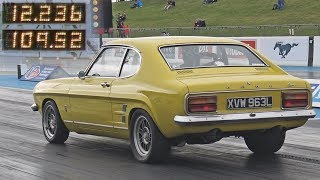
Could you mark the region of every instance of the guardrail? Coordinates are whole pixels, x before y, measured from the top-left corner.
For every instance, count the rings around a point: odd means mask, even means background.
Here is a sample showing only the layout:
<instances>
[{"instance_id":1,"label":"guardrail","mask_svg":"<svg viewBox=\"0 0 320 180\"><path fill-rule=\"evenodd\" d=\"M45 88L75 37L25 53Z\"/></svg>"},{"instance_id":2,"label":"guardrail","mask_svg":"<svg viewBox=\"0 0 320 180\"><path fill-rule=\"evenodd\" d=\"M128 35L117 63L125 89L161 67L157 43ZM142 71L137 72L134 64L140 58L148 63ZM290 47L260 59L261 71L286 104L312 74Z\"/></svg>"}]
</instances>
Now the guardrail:
<instances>
[{"instance_id":1,"label":"guardrail","mask_svg":"<svg viewBox=\"0 0 320 180\"><path fill-rule=\"evenodd\" d=\"M221 26L199 27L174 27L152 28L130 28L126 29L120 28L115 28L110 31L102 36L105 37L114 38L125 37L125 31L127 31L129 37L135 37L156 36L168 34L172 36L191 36L189 35L198 36L208 36L225 37L262 36L320 36L320 24L285 24L283 25L263 25L241 26Z\"/></svg>"}]
</instances>

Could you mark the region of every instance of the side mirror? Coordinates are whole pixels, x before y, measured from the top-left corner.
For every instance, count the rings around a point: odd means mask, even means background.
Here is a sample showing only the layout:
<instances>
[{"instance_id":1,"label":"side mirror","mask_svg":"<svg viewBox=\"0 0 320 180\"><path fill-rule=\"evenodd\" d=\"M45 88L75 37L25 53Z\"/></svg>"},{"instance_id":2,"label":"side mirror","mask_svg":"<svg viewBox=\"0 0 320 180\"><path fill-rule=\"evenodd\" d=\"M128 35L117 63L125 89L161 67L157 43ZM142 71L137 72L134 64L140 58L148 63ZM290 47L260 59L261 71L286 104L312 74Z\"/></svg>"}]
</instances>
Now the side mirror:
<instances>
[{"instance_id":1,"label":"side mirror","mask_svg":"<svg viewBox=\"0 0 320 180\"><path fill-rule=\"evenodd\" d=\"M83 80L85 79L85 72L82 70L77 73L77 74L80 79Z\"/></svg>"}]
</instances>

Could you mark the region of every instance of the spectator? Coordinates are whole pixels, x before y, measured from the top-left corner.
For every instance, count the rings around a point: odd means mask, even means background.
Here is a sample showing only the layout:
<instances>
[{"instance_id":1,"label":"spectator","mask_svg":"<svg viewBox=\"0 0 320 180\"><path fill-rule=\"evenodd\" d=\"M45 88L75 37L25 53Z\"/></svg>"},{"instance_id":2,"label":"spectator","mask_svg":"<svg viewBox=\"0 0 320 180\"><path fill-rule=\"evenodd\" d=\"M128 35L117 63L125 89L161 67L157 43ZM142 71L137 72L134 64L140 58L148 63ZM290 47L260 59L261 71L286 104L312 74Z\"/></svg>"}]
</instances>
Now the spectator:
<instances>
[{"instance_id":1,"label":"spectator","mask_svg":"<svg viewBox=\"0 0 320 180\"><path fill-rule=\"evenodd\" d=\"M128 26L123 23L122 23L123 37L128 38L129 36L130 30Z\"/></svg>"},{"instance_id":2,"label":"spectator","mask_svg":"<svg viewBox=\"0 0 320 180\"><path fill-rule=\"evenodd\" d=\"M176 3L175 0L168 0L166 6L165 4L164 10L167 10L173 7L175 7Z\"/></svg>"},{"instance_id":3,"label":"spectator","mask_svg":"<svg viewBox=\"0 0 320 180\"><path fill-rule=\"evenodd\" d=\"M117 27L118 33L118 37L123 38L124 36L124 30L122 29L123 25L122 26L123 22L124 21L121 21L117 20Z\"/></svg>"},{"instance_id":4,"label":"spectator","mask_svg":"<svg viewBox=\"0 0 320 180\"><path fill-rule=\"evenodd\" d=\"M283 9L285 5L285 1L283 0L278 0L277 4L274 4L272 10L277 10L275 9L282 10Z\"/></svg>"},{"instance_id":5,"label":"spectator","mask_svg":"<svg viewBox=\"0 0 320 180\"><path fill-rule=\"evenodd\" d=\"M162 33L161 31L161 36L170 36L170 33L165 31L163 31Z\"/></svg>"},{"instance_id":6,"label":"spectator","mask_svg":"<svg viewBox=\"0 0 320 180\"><path fill-rule=\"evenodd\" d=\"M121 21L121 22L125 21L127 17L125 13L124 12L122 13L118 13L117 17L117 21Z\"/></svg>"},{"instance_id":7,"label":"spectator","mask_svg":"<svg viewBox=\"0 0 320 180\"><path fill-rule=\"evenodd\" d=\"M143 5L142 1L140 0L135 0L134 4L130 7L133 8L142 7Z\"/></svg>"},{"instance_id":8,"label":"spectator","mask_svg":"<svg viewBox=\"0 0 320 180\"><path fill-rule=\"evenodd\" d=\"M216 0L204 0L203 3L204 4L208 4L213 3L218 1Z\"/></svg>"},{"instance_id":9,"label":"spectator","mask_svg":"<svg viewBox=\"0 0 320 180\"><path fill-rule=\"evenodd\" d=\"M274 4L272 10L274 10L278 9L278 4Z\"/></svg>"},{"instance_id":10,"label":"spectator","mask_svg":"<svg viewBox=\"0 0 320 180\"><path fill-rule=\"evenodd\" d=\"M194 25L195 28L193 29L198 29L198 27L206 27L206 25L205 20L201 19L198 18L195 22Z\"/></svg>"},{"instance_id":11,"label":"spectator","mask_svg":"<svg viewBox=\"0 0 320 180\"><path fill-rule=\"evenodd\" d=\"M108 32L108 38L113 38L113 28L108 28L107 34Z\"/></svg>"},{"instance_id":12,"label":"spectator","mask_svg":"<svg viewBox=\"0 0 320 180\"><path fill-rule=\"evenodd\" d=\"M282 10L284 8L285 2L284 0L278 0L278 10Z\"/></svg>"}]
</instances>

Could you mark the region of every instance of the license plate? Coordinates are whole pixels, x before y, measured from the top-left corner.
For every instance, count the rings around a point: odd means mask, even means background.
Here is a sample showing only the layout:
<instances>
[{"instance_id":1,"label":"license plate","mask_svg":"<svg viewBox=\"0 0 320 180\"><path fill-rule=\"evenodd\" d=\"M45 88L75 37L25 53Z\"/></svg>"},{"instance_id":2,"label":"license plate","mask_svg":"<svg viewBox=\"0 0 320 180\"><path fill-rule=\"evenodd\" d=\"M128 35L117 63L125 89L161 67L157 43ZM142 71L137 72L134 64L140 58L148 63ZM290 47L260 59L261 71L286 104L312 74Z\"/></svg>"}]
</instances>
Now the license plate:
<instances>
[{"instance_id":1,"label":"license plate","mask_svg":"<svg viewBox=\"0 0 320 180\"><path fill-rule=\"evenodd\" d=\"M270 96L268 97L255 97L237 98L228 98L227 101L227 109L233 109L250 108L259 108L268 107L272 107L272 97Z\"/></svg>"}]
</instances>

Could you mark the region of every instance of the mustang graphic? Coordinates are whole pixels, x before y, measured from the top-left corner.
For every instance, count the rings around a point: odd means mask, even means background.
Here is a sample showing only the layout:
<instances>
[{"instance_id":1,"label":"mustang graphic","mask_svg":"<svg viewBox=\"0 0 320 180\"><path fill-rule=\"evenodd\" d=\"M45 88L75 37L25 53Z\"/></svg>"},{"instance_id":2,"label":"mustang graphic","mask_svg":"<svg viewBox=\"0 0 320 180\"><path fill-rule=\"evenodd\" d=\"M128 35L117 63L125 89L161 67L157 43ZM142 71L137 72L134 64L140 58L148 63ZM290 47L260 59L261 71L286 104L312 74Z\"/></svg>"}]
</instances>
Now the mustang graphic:
<instances>
[{"instance_id":1,"label":"mustang graphic","mask_svg":"<svg viewBox=\"0 0 320 180\"><path fill-rule=\"evenodd\" d=\"M279 55L283 56L281 58L281 59L285 58L294 46L298 46L300 44L296 43L293 43L292 45L288 43L284 45L283 46L283 42L276 42L275 46L274 47L274 51L277 48L279 48Z\"/></svg>"}]
</instances>

